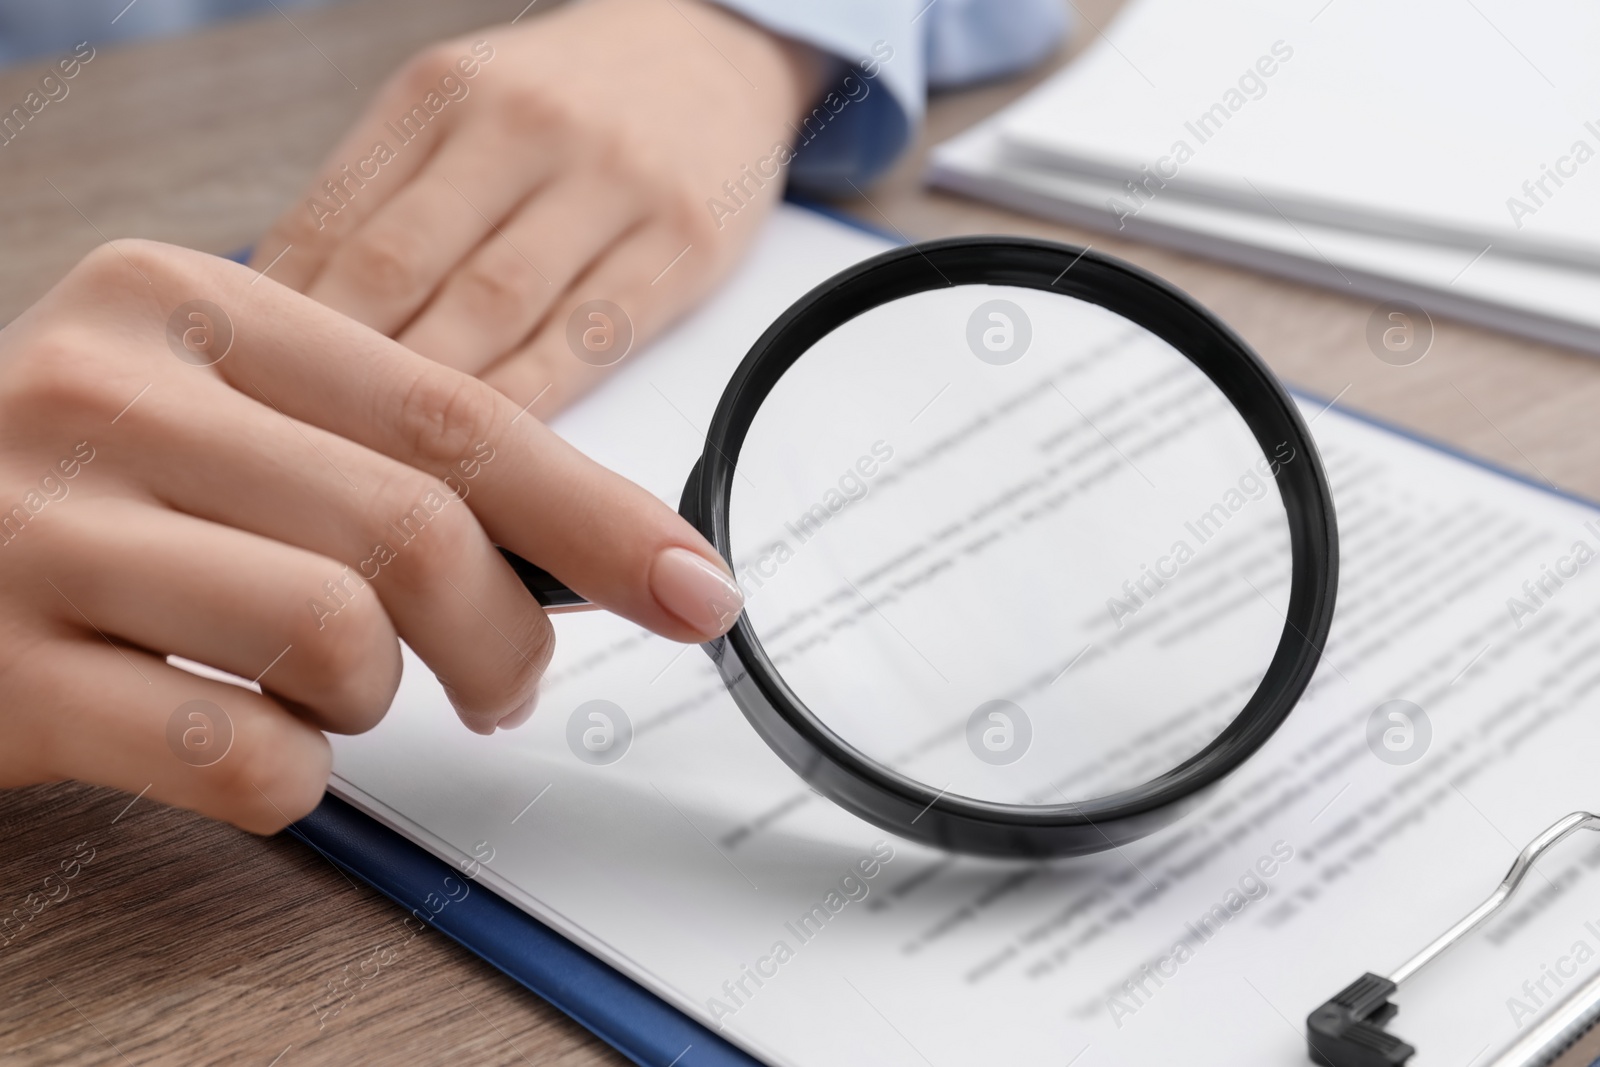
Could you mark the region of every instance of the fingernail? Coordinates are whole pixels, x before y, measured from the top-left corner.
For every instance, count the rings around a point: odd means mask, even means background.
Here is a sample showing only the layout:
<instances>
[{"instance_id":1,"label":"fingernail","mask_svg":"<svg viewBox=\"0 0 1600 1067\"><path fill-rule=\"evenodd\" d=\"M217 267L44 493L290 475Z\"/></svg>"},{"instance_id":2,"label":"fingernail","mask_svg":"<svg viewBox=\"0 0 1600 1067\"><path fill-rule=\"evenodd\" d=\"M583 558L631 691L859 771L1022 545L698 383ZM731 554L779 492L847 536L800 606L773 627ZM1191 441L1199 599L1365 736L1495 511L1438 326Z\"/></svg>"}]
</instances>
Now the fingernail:
<instances>
[{"instance_id":1,"label":"fingernail","mask_svg":"<svg viewBox=\"0 0 1600 1067\"><path fill-rule=\"evenodd\" d=\"M537 706L539 695L537 689L524 703L502 718L497 724L497 729L504 730L514 729L526 723L531 717Z\"/></svg>"},{"instance_id":2,"label":"fingernail","mask_svg":"<svg viewBox=\"0 0 1600 1067\"><path fill-rule=\"evenodd\" d=\"M662 607L709 638L721 635L730 628L743 608L743 597L733 579L717 565L687 548L674 547L663 551L656 558L650 574L650 590Z\"/></svg>"}]
</instances>

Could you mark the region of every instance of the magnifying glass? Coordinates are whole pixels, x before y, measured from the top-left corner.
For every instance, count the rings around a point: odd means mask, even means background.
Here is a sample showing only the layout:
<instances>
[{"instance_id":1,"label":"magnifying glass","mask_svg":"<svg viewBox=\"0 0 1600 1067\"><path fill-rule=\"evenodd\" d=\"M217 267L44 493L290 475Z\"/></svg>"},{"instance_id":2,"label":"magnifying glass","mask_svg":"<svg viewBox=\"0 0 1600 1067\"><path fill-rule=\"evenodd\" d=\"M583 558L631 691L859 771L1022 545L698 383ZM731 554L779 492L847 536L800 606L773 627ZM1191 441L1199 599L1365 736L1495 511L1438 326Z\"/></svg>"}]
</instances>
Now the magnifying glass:
<instances>
[{"instance_id":1,"label":"magnifying glass","mask_svg":"<svg viewBox=\"0 0 1600 1067\"><path fill-rule=\"evenodd\" d=\"M731 632L705 646L739 708L770 747L816 791L886 831L952 851L1003 857L1056 857L1111 849L1169 824L1261 746L1287 716L1313 676L1332 621L1338 562L1335 513L1323 466L1296 406L1255 353L1214 316L1167 283L1107 255L1035 239L985 236L943 240L893 249L830 278L795 303L754 344L723 393L679 509L733 566L747 603ZM583 602L545 572L507 553L522 580L546 607Z\"/></svg>"}]
</instances>

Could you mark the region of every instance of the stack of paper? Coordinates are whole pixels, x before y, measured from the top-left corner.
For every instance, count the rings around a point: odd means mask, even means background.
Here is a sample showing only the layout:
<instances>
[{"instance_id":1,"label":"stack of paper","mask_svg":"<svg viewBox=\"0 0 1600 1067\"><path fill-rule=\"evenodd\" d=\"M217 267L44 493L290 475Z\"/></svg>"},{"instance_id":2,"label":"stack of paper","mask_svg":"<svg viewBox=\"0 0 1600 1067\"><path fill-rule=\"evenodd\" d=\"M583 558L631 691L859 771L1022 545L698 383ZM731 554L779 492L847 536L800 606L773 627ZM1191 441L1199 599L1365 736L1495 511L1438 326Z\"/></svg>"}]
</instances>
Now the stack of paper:
<instances>
[{"instance_id":1,"label":"stack of paper","mask_svg":"<svg viewBox=\"0 0 1600 1067\"><path fill-rule=\"evenodd\" d=\"M1006 111L935 150L931 171L934 183L1082 225L1098 227L1385 299L1406 298L1441 313L1600 353L1600 72L1584 54L1600 36L1600 8L1575 0L1556 0L1531 7L1506 0L1422 0L1398 6L1375 0L1225 0L1201 6L1174 0L1134 0L1071 66Z\"/></svg>"}]
</instances>

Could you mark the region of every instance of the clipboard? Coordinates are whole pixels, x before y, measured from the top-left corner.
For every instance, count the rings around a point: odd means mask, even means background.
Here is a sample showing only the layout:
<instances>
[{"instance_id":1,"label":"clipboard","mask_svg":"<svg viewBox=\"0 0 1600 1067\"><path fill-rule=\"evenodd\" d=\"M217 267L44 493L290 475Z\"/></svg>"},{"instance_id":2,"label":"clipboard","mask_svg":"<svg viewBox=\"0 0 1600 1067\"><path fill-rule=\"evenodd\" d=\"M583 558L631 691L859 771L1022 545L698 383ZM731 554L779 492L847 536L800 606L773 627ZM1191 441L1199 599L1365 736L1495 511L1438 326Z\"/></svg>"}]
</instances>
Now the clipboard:
<instances>
[{"instance_id":1,"label":"clipboard","mask_svg":"<svg viewBox=\"0 0 1600 1067\"><path fill-rule=\"evenodd\" d=\"M755 1065L761 1062L637 982L423 848L344 801L329 794L316 811L287 830L342 870L362 880L571 1017L641 1067L696 1067L700 1065ZM1497 1053L1488 1067L1592 1067L1600 1062L1600 978L1595 978L1557 1005L1514 1046ZM1408 430L1356 412L1345 412L1363 422L1555 496L1594 506L1590 502ZM895 239L836 211L798 200L791 203L880 238ZM1297 397L1331 407L1333 403L1296 389ZM449 906L439 906L441 886L452 885ZM1390 1062L1403 1063L1412 1050Z\"/></svg>"}]
</instances>

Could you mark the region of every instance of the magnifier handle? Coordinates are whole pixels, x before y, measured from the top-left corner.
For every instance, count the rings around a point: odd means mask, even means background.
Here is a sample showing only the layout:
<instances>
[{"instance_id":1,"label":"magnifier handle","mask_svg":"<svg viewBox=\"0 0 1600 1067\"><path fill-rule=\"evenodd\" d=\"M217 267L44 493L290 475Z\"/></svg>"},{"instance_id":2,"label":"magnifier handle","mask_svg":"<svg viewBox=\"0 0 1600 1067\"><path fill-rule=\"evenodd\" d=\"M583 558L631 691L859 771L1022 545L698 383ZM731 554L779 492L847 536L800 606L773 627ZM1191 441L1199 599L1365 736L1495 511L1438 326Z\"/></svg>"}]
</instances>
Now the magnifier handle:
<instances>
[{"instance_id":1,"label":"magnifier handle","mask_svg":"<svg viewBox=\"0 0 1600 1067\"><path fill-rule=\"evenodd\" d=\"M502 547L498 550L511 566L525 586L541 606L547 608L570 608L588 605L588 601L568 588L548 572Z\"/></svg>"}]
</instances>

